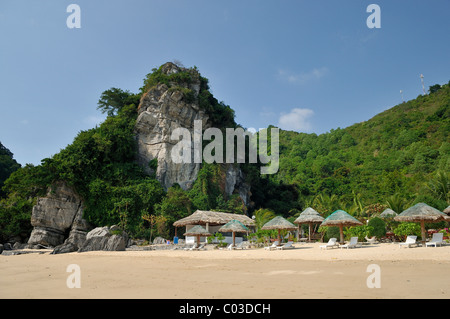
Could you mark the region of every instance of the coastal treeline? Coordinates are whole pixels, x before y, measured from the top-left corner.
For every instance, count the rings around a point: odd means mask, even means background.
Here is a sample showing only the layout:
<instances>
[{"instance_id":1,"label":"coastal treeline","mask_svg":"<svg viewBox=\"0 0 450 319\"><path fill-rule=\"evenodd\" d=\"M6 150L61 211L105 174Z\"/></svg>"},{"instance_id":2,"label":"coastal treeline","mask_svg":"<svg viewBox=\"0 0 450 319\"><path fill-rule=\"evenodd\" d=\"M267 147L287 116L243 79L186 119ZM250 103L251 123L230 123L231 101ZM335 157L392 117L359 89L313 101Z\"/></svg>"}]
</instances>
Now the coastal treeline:
<instances>
[{"instance_id":1,"label":"coastal treeline","mask_svg":"<svg viewBox=\"0 0 450 319\"><path fill-rule=\"evenodd\" d=\"M222 164L203 164L191 189L186 191L177 184L165 191L154 176L148 176L136 162L136 142L134 138L134 129L140 97L152 86L164 83L175 90L180 90L186 99L196 99L217 128L236 127L234 112L228 105L215 99L210 91L207 79L202 77L195 67L169 76L158 68L147 74L139 94L112 87L101 94L97 108L108 115L105 121L95 128L79 132L72 143L52 157L43 159L39 165L28 164L22 167L13 159L13 154L0 143L0 243L13 236L27 237L31 231L30 216L37 197L45 195L53 181L63 180L73 187L85 202L84 217L95 226L118 224L133 237L148 238L150 233L166 237L173 235L172 222L193 213L196 209L224 211L252 215L267 212L292 218L309 205L325 216L338 209L343 209L355 217L370 218L388 207L399 213L414 203L424 202L442 211L449 205L450 167L450 84L430 86L430 93L394 107L364 122L318 135L280 130L280 161L278 174L261 175L258 164L241 164L247 182L251 187L251 202L245 205L238 194L224 194L224 169ZM201 77L200 94L194 95L184 84L193 77ZM148 164L157 167L157 161Z\"/></svg>"}]
</instances>

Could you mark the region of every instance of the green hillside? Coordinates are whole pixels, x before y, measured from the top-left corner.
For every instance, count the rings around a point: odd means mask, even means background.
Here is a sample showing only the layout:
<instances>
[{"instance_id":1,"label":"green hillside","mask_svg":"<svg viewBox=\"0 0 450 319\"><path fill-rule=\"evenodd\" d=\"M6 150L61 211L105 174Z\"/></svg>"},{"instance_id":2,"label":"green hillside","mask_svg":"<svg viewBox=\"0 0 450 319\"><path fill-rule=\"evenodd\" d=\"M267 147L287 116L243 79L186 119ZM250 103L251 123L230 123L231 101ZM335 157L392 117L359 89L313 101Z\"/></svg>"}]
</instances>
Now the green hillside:
<instances>
[{"instance_id":1,"label":"green hillside","mask_svg":"<svg viewBox=\"0 0 450 319\"><path fill-rule=\"evenodd\" d=\"M280 172L273 179L284 183L296 185L303 196L299 200L302 207L313 202L314 197L327 197L341 198L343 202L352 203L356 196L363 201L364 206L377 203L385 204L390 197L396 195L407 201L426 201L443 210L448 204L448 192L445 196L431 192L429 184L435 182L438 173L447 178L447 186L449 177L445 173L450 171L450 85L443 85L440 90L396 106L377 115L368 121L352 125L344 129L337 129L321 135L281 131L280 136Z\"/></svg>"}]
</instances>

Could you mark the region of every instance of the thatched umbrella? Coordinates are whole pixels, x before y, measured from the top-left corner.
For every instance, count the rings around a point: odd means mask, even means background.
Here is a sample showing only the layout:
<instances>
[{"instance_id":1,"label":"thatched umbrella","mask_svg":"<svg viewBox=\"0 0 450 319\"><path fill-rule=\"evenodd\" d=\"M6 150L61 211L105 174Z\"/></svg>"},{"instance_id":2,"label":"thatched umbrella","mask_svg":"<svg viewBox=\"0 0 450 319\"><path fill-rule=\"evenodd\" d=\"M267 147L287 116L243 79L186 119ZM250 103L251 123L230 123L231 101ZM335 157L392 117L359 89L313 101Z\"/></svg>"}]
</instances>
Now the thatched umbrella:
<instances>
[{"instance_id":1,"label":"thatched umbrella","mask_svg":"<svg viewBox=\"0 0 450 319\"><path fill-rule=\"evenodd\" d=\"M296 230L297 228L296 226L284 218L280 216L276 216L268 222L261 227L262 230L268 230L277 229L278 231L278 239L279 245L281 242L281 230Z\"/></svg>"},{"instance_id":2,"label":"thatched umbrella","mask_svg":"<svg viewBox=\"0 0 450 319\"><path fill-rule=\"evenodd\" d=\"M308 240L311 241L311 225L314 224L318 223L322 223L324 219L317 211L310 207L309 207L304 210L294 222L294 224L298 224L299 225L303 224L307 224L309 225L309 229Z\"/></svg>"},{"instance_id":3,"label":"thatched umbrella","mask_svg":"<svg viewBox=\"0 0 450 319\"><path fill-rule=\"evenodd\" d=\"M444 213L448 215L450 215L450 206L447 207L447 208L443 210Z\"/></svg>"},{"instance_id":4,"label":"thatched umbrella","mask_svg":"<svg viewBox=\"0 0 450 319\"><path fill-rule=\"evenodd\" d=\"M407 209L393 219L396 221L403 222L420 222L421 226L422 245L425 246L426 239L425 222L429 223L432 222L438 222L446 219L447 217L445 214L434 208L424 203L419 203Z\"/></svg>"},{"instance_id":5,"label":"thatched umbrella","mask_svg":"<svg viewBox=\"0 0 450 319\"><path fill-rule=\"evenodd\" d=\"M201 244L200 243L200 237L212 236L211 235L205 228L204 228L200 225L195 225L188 231L184 233L184 236L196 236L197 238L197 245Z\"/></svg>"},{"instance_id":6,"label":"thatched umbrella","mask_svg":"<svg viewBox=\"0 0 450 319\"><path fill-rule=\"evenodd\" d=\"M238 232L243 232L241 233L249 232L249 229L243 224L240 221L236 220L231 220L231 221L221 227L220 227L218 231L223 232L232 232L233 236L233 246L235 246L235 233Z\"/></svg>"},{"instance_id":7,"label":"thatched umbrella","mask_svg":"<svg viewBox=\"0 0 450 319\"><path fill-rule=\"evenodd\" d=\"M398 215L396 212L389 208L385 209L379 216L381 218L392 218Z\"/></svg>"},{"instance_id":8,"label":"thatched umbrella","mask_svg":"<svg viewBox=\"0 0 450 319\"><path fill-rule=\"evenodd\" d=\"M352 226L356 226L363 225L361 222L346 212L342 210L338 210L334 212L324 220L321 224L321 226L338 226L340 230L340 243L343 244L344 240L343 227Z\"/></svg>"},{"instance_id":9,"label":"thatched umbrella","mask_svg":"<svg viewBox=\"0 0 450 319\"><path fill-rule=\"evenodd\" d=\"M234 219L238 220L246 226L251 227L255 226L255 221L247 216L242 214L237 214L220 212L210 211L205 211L197 210L192 214L186 217L176 221L172 224L175 226L175 235L178 227L182 227L190 225L205 225L208 230L209 226L223 225Z\"/></svg>"}]
</instances>

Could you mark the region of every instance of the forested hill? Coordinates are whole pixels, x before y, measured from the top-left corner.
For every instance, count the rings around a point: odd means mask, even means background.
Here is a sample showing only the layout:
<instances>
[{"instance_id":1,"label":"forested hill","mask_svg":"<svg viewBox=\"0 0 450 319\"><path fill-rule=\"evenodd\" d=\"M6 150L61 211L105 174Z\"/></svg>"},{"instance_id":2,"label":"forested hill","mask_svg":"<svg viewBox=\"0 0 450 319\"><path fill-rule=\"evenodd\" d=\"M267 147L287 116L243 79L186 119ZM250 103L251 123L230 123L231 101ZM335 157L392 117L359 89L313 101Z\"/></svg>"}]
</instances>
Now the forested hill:
<instances>
[{"instance_id":1,"label":"forested hill","mask_svg":"<svg viewBox=\"0 0 450 319\"><path fill-rule=\"evenodd\" d=\"M315 200L316 206L324 205L331 209L345 202L352 206L354 202L362 201L364 206L377 203L385 203L394 197L406 201L424 201L443 209L448 205L448 173L450 169L450 87L449 84L430 90L430 93L387 110L362 123L358 123L344 129L337 129L321 135L299 133L284 130L280 132L280 172L271 178L280 182L296 185L301 193L298 210ZM444 189L439 192L439 182Z\"/></svg>"},{"instance_id":2,"label":"forested hill","mask_svg":"<svg viewBox=\"0 0 450 319\"><path fill-rule=\"evenodd\" d=\"M39 196L44 196L55 181L63 181L74 188L84 201L84 218L94 226L118 224L133 237L147 238L151 233L165 237L173 235L173 222L190 214L197 209L223 211L255 215L258 221L265 211L291 218L310 205L325 216L337 209L342 209L357 217L370 216L388 206L399 213L413 203L423 202L442 210L449 205L450 137L450 85L430 87L430 93L394 107L365 122L319 135L280 130L280 160L278 173L271 175L261 175L258 164L244 164L240 166L245 174L245 184L250 185L251 201L246 206L239 193L227 194L224 190L225 171L223 165L203 163L190 190L183 190L177 183L165 190L155 176L147 174L136 161L136 120L138 116L138 106L144 92L162 85L169 87L168 92L195 104L211 118L213 124L222 127L235 127L234 112L231 107L215 99L209 89L208 80L200 76L197 68L184 69L180 72L168 74L163 72L164 65L146 76L141 92L136 94L116 88L104 91L100 97L98 109L108 114L107 119L97 127L79 133L71 144L50 158L43 159L40 165L26 165L20 168L12 160L12 153L3 148L3 163L8 164L0 167L0 185L4 184L0 197L0 242L17 235L26 238L31 231L30 219L32 208ZM200 87L197 95L186 85L199 78ZM157 227L148 221L147 216L161 220L161 225ZM158 168L158 162L152 160L147 164L152 168Z\"/></svg>"}]
</instances>

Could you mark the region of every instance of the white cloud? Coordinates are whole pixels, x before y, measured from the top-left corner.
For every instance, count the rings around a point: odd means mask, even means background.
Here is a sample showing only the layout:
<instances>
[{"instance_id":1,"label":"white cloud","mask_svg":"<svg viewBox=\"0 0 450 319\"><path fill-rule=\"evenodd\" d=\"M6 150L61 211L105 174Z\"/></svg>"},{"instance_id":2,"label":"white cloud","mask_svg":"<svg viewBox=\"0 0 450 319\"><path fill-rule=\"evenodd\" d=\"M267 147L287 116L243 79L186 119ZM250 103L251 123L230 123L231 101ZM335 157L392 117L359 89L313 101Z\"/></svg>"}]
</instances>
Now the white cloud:
<instances>
[{"instance_id":1,"label":"white cloud","mask_svg":"<svg viewBox=\"0 0 450 319\"><path fill-rule=\"evenodd\" d=\"M281 113L279 118L278 125L281 129L288 130L307 132L311 132L312 128L312 124L308 121L314 114L313 110L304 108L294 108L288 113Z\"/></svg>"},{"instance_id":2,"label":"white cloud","mask_svg":"<svg viewBox=\"0 0 450 319\"><path fill-rule=\"evenodd\" d=\"M281 79L290 83L297 84L302 84L300 85L306 84L312 81L315 81L320 79L328 73L328 68L324 67L320 67L322 68L315 68L308 72L303 72L299 74L296 74L282 69L278 70L278 75Z\"/></svg>"}]
</instances>

